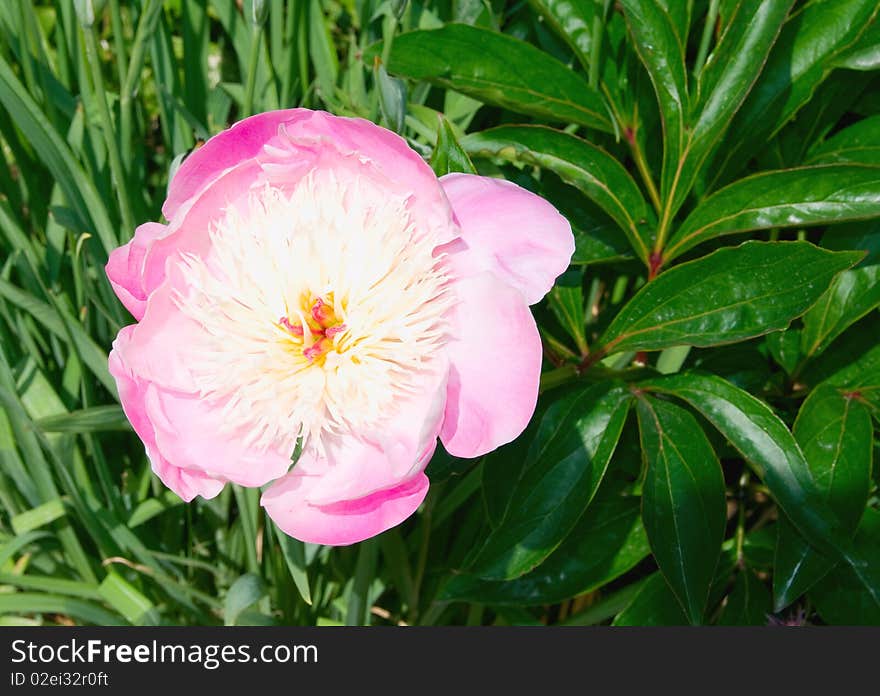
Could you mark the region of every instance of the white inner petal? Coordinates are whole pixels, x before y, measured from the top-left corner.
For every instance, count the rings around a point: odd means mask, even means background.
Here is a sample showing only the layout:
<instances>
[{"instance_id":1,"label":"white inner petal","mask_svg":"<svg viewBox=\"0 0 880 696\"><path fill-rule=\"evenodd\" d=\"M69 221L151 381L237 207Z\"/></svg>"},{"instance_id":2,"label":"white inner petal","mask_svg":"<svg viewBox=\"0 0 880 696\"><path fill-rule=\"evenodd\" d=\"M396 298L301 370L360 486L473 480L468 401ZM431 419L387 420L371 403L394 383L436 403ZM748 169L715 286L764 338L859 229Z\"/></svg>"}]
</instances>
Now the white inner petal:
<instances>
[{"instance_id":1,"label":"white inner petal","mask_svg":"<svg viewBox=\"0 0 880 696\"><path fill-rule=\"evenodd\" d=\"M212 245L208 257L185 256L178 260L188 282L188 290L175 297L179 307L206 330L191 367L202 396L224 403L228 426L258 448L293 442L301 436L319 449L322 434L352 432L365 434L396 413L401 399L413 391L445 338L444 316L450 304L442 261L433 255L436 242L416 228L403 197L393 195L364 178L340 181L330 171L315 171L304 178L290 195L269 186L250 196L244 212L231 207L211 231ZM331 314L329 331L317 324L311 312L319 298Z\"/></svg>"}]
</instances>

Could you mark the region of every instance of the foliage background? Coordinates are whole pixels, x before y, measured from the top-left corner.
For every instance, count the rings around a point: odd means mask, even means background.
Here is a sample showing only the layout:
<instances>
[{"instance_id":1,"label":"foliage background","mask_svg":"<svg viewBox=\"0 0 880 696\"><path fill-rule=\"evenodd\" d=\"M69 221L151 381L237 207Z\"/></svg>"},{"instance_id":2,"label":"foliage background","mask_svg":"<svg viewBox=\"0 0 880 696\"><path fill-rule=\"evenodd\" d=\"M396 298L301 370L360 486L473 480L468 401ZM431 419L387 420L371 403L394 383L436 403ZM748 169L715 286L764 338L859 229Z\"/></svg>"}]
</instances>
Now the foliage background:
<instances>
[{"instance_id":1,"label":"foliage background","mask_svg":"<svg viewBox=\"0 0 880 696\"><path fill-rule=\"evenodd\" d=\"M873 459L880 401L880 104L878 3L865 0L456 0L433 2L338 0L14 0L0 3L0 617L1 623L188 624L653 624L880 623L880 501ZM440 174L464 170L505 177L546 196L570 218L578 241L573 265L535 312L547 350L541 400L534 422L519 440L476 462L436 455L429 468L433 488L419 515L373 540L348 548L319 548L279 535L258 507L258 492L227 488L217 499L185 505L158 482L119 408L105 358L114 335L130 318L113 296L102 270L109 250L129 239L136 223L158 219L168 180L183 157L206 138L248 113L295 105L369 118L403 134Z\"/></svg>"}]
</instances>

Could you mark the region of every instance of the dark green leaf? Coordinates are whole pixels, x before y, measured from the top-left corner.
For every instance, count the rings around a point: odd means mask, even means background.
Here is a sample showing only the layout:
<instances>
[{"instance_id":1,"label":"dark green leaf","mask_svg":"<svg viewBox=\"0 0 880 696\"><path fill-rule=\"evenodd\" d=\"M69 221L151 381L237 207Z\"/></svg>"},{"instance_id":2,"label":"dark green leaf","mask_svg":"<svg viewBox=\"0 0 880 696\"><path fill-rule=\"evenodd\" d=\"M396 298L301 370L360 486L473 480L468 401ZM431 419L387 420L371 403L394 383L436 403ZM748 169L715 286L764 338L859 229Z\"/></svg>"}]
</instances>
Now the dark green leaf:
<instances>
[{"instance_id":1,"label":"dark green leaf","mask_svg":"<svg viewBox=\"0 0 880 696\"><path fill-rule=\"evenodd\" d=\"M476 171L469 157L460 144L449 121L441 114L439 118L436 143L430 158L430 164L435 173L440 176L455 172L476 174Z\"/></svg>"},{"instance_id":2,"label":"dark green leaf","mask_svg":"<svg viewBox=\"0 0 880 696\"><path fill-rule=\"evenodd\" d=\"M402 34L394 39L388 66L391 72L418 80L424 80L462 93L484 102L550 120L576 123L606 132L614 131L602 96L581 77L555 59L530 44L497 32L461 24L449 24L440 29L415 31ZM381 53L381 45L372 49Z\"/></svg>"},{"instance_id":3,"label":"dark green leaf","mask_svg":"<svg viewBox=\"0 0 880 696\"><path fill-rule=\"evenodd\" d=\"M796 440L778 417L760 400L715 376L690 373L672 376L641 383L640 387L671 394L688 402L713 424L745 458L763 481L781 508L798 529L818 550L835 558L843 558L856 573L862 583L880 605L880 564L853 545L850 533L825 500L814 479Z\"/></svg>"},{"instance_id":4,"label":"dark green leaf","mask_svg":"<svg viewBox=\"0 0 880 696\"><path fill-rule=\"evenodd\" d=\"M581 139L563 132L540 126L502 126L466 136L461 144L472 156L497 157L510 161L540 166L552 171L567 183L576 187L598 205L620 225L639 257L647 263L653 239L654 216L632 177L618 161L603 150Z\"/></svg>"},{"instance_id":5,"label":"dark green leaf","mask_svg":"<svg viewBox=\"0 0 880 696\"><path fill-rule=\"evenodd\" d=\"M709 169L714 180L723 182L746 166L750 160L767 142L811 97L814 91L832 70L835 61L857 41L878 9L875 0L835 0L835 2L810 2L786 23L750 95L738 112L727 134L724 148Z\"/></svg>"},{"instance_id":6,"label":"dark green leaf","mask_svg":"<svg viewBox=\"0 0 880 696\"><path fill-rule=\"evenodd\" d=\"M688 625L688 620L676 598L661 574L657 572L649 577L630 604L615 618L612 625L617 626L627 626Z\"/></svg>"},{"instance_id":7,"label":"dark green leaf","mask_svg":"<svg viewBox=\"0 0 880 696\"><path fill-rule=\"evenodd\" d=\"M672 237L664 253L664 260L675 258L696 245L719 236L752 230L785 227L832 224L852 220L880 216L880 168L851 164L839 164L808 167L760 173L735 182L706 199L691 213Z\"/></svg>"},{"instance_id":8,"label":"dark green leaf","mask_svg":"<svg viewBox=\"0 0 880 696\"><path fill-rule=\"evenodd\" d=\"M789 329L784 331L774 332L767 335L766 340L767 346L773 358L785 371L789 375L793 373L797 367L799 363L801 355L800 351L801 335L801 331L797 329Z\"/></svg>"},{"instance_id":9,"label":"dark green leaf","mask_svg":"<svg viewBox=\"0 0 880 696\"><path fill-rule=\"evenodd\" d=\"M691 189L700 169L717 144L754 84L787 16L794 0L780 0L773 2L762 0L742 0L738 5L717 46L700 75L691 115L687 117L688 126L685 130L678 160L673 162L665 162L664 166L674 167L670 174L672 178L667 189L666 172L664 168L664 189L669 195L667 218L668 225Z\"/></svg>"},{"instance_id":10,"label":"dark green leaf","mask_svg":"<svg viewBox=\"0 0 880 696\"><path fill-rule=\"evenodd\" d=\"M722 472L717 458L701 427L689 412L668 402L645 397L638 401L638 416L643 456L647 464L642 495L642 517L654 556L661 571L693 624L701 623L722 544L726 519L725 488Z\"/></svg>"},{"instance_id":11,"label":"dark green leaf","mask_svg":"<svg viewBox=\"0 0 880 696\"><path fill-rule=\"evenodd\" d=\"M736 342L787 327L790 321L808 309L828 287L836 274L857 262L860 256L857 252L828 252L806 242L765 243L752 241L733 248L723 248L708 256L676 266L645 285L616 316L600 341L610 353L631 350L654 350L681 345L708 346Z\"/></svg>"},{"instance_id":12,"label":"dark green leaf","mask_svg":"<svg viewBox=\"0 0 880 696\"><path fill-rule=\"evenodd\" d=\"M807 356L812 357L824 351L837 336L880 304L880 264L845 271L836 278L829 289L821 296L819 300L803 317L804 326L801 338L801 351Z\"/></svg>"},{"instance_id":13,"label":"dark green leaf","mask_svg":"<svg viewBox=\"0 0 880 696\"><path fill-rule=\"evenodd\" d=\"M818 582L809 594L820 615L826 622L841 625L880 625L880 605L864 585L862 581L851 568L840 566ZM880 511L868 509L856 537L856 544L871 558L873 563L880 564Z\"/></svg>"},{"instance_id":14,"label":"dark green leaf","mask_svg":"<svg viewBox=\"0 0 880 696\"><path fill-rule=\"evenodd\" d=\"M833 250L863 250L868 252L866 257L862 261L860 266L877 265L880 261L880 219L876 218L871 220L854 222L832 227L822 237L821 246Z\"/></svg>"},{"instance_id":15,"label":"dark green leaf","mask_svg":"<svg viewBox=\"0 0 880 696\"><path fill-rule=\"evenodd\" d=\"M511 493L505 514L478 552L468 571L485 579L507 579L519 577L536 567L561 543L583 514L601 482L622 430L631 399L629 391L624 387L606 383L573 392L551 405L542 418Z\"/></svg>"},{"instance_id":16,"label":"dark green leaf","mask_svg":"<svg viewBox=\"0 0 880 696\"><path fill-rule=\"evenodd\" d=\"M562 326L573 340L581 354L585 354L587 347L585 327L586 319L582 283L583 285L583 269L568 271L557 278L556 282L547 297L549 306Z\"/></svg>"},{"instance_id":17,"label":"dark green leaf","mask_svg":"<svg viewBox=\"0 0 880 696\"><path fill-rule=\"evenodd\" d=\"M857 42L842 56L836 62L837 66L851 70L870 71L880 69L880 22L876 18L862 34Z\"/></svg>"},{"instance_id":18,"label":"dark green leaf","mask_svg":"<svg viewBox=\"0 0 880 696\"><path fill-rule=\"evenodd\" d=\"M639 517L639 498L615 495L604 497L600 491L576 526L557 549L536 569L516 579L508 581L487 581L472 575L464 574L453 577L442 593L442 599L475 601L492 604L534 605L556 603L602 586L631 569L650 553L648 542Z\"/></svg>"},{"instance_id":19,"label":"dark green leaf","mask_svg":"<svg viewBox=\"0 0 880 696\"><path fill-rule=\"evenodd\" d=\"M768 621L768 616L772 609L770 592L751 570L743 569L737 576L733 589L728 597L722 614L718 622L719 625L766 625Z\"/></svg>"},{"instance_id":20,"label":"dark green leaf","mask_svg":"<svg viewBox=\"0 0 880 696\"><path fill-rule=\"evenodd\" d=\"M871 483L872 453L872 422L867 407L838 388L827 385L821 385L812 391L801 407L792 432L801 448L819 491L847 530L855 532L866 504ZM829 571L835 560L819 554L786 523L780 526L774 577L775 604L777 609L787 606Z\"/></svg>"},{"instance_id":21,"label":"dark green leaf","mask_svg":"<svg viewBox=\"0 0 880 696\"><path fill-rule=\"evenodd\" d=\"M809 164L858 163L876 166L880 164L880 114L862 120L840 131L812 151L808 160Z\"/></svg>"},{"instance_id":22,"label":"dark green leaf","mask_svg":"<svg viewBox=\"0 0 880 696\"><path fill-rule=\"evenodd\" d=\"M589 68L592 43L592 29L594 19L601 10L600 3L596 0L529 0L529 4L538 12L553 29L571 48L585 69Z\"/></svg>"},{"instance_id":23,"label":"dark green leaf","mask_svg":"<svg viewBox=\"0 0 880 696\"><path fill-rule=\"evenodd\" d=\"M677 188L679 165L686 151L687 125L686 121L689 111L689 102L685 61L685 46L668 11L659 0L620 0L638 54L648 71L658 99L663 125L664 154L661 181L661 198L666 201Z\"/></svg>"}]
</instances>

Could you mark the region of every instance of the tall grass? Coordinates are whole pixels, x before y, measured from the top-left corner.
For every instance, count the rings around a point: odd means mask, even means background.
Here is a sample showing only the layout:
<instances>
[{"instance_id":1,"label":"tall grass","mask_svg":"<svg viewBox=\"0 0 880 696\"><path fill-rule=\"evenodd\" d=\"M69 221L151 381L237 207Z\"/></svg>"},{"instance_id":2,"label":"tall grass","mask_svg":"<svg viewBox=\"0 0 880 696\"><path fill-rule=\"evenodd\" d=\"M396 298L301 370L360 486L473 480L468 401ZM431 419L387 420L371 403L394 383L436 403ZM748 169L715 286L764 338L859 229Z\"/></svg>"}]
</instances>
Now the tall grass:
<instances>
[{"instance_id":1,"label":"tall grass","mask_svg":"<svg viewBox=\"0 0 880 696\"><path fill-rule=\"evenodd\" d=\"M318 0L268 0L264 19L249 0L107 0L11 0L0 4L0 399L0 624L64 623L133 624L463 622L456 609L431 602L436 564L446 565L458 547L453 522L459 506L474 498L478 472L439 483L419 518L358 548L330 549L300 543L279 533L258 507L258 491L227 488L217 499L184 504L152 475L143 447L124 419L107 366L107 351L119 328L132 321L113 294L102 270L110 250L131 238L136 223L159 219L169 177L184 156L204 140L250 112L300 105L370 118L404 132L423 153L435 142L436 114L421 104L428 94L410 94L411 113L404 112L403 84L387 76L379 63L364 65L363 48L404 28L428 25L437 18L421 9L376 1L324 5ZM443 105L460 127L472 118L477 104L450 94Z\"/></svg>"}]
</instances>

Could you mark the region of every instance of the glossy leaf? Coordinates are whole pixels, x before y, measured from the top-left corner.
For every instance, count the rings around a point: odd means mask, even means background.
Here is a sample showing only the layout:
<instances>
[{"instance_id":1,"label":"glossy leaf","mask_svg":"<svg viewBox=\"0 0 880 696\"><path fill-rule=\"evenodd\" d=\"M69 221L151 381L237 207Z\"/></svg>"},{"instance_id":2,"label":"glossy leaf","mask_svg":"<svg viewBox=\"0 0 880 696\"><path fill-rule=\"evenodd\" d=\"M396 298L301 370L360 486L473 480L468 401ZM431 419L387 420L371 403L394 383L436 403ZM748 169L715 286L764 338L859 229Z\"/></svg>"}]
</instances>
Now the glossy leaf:
<instances>
[{"instance_id":1,"label":"glossy leaf","mask_svg":"<svg viewBox=\"0 0 880 696\"><path fill-rule=\"evenodd\" d=\"M591 199L618 223L640 258L647 263L653 240L654 216L635 182L623 166L605 151L581 139L563 132L540 126L502 126L466 136L461 142L465 150L473 156L492 157L544 167L552 171L565 182L574 186Z\"/></svg>"},{"instance_id":2,"label":"glossy leaf","mask_svg":"<svg viewBox=\"0 0 880 696\"><path fill-rule=\"evenodd\" d=\"M832 385L821 385L812 391L801 407L792 432L800 445L817 487L845 528L854 533L859 523L868 498L871 482L873 432L870 413L865 405ZM834 559L819 554L786 524L780 526L774 577L774 590L776 609L787 606L829 571L834 565Z\"/></svg>"},{"instance_id":3,"label":"glossy leaf","mask_svg":"<svg viewBox=\"0 0 880 696\"><path fill-rule=\"evenodd\" d=\"M686 147L686 120L690 109L685 60L685 44L665 6L658 0L620 0L637 52L649 74L657 96L663 125L664 152L661 179L661 198L666 201L676 185L678 166L684 155Z\"/></svg>"},{"instance_id":4,"label":"glossy leaf","mask_svg":"<svg viewBox=\"0 0 880 696\"><path fill-rule=\"evenodd\" d=\"M844 163L848 162L866 164L876 166L880 165L880 115L875 115L864 119L838 132L811 152L808 162L812 164Z\"/></svg>"},{"instance_id":5,"label":"glossy leaf","mask_svg":"<svg viewBox=\"0 0 880 696\"><path fill-rule=\"evenodd\" d=\"M747 177L730 185L704 200L687 218L671 239L664 253L664 261L674 258L700 243L721 236L752 230L795 226L822 225L880 216L880 168L851 164L835 164L766 172Z\"/></svg>"},{"instance_id":6,"label":"glossy leaf","mask_svg":"<svg viewBox=\"0 0 880 696\"><path fill-rule=\"evenodd\" d=\"M648 578L630 604L614 618L613 626L628 626L687 625L689 621L673 593L661 574L657 572Z\"/></svg>"},{"instance_id":7,"label":"glossy leaf","mask_svg":"<svg viewBox=\"0 0 880 696\"><path fill-rule=\"evenodd\" d=\"M880 566L852 543L850 533L825 500L794 437L779 418L765 404L746 392L715 376L687 373L641 383L639 387L671 394L686 401L712 423L742 455L763 481L778 504L807 540L820 551L836 558L843 558L856 573L863 585L880 605Z\"/></svg>"},{"instance_id":8,"label":"glossy leaf","mask_svg":"<svg viewBox=\"0 0 880 696\"><path fill-rule=\"evenodd\" d=\"M439 118L436 143L431 155L430 164L435 173L440 176L455 172L476 174L476 171L468 155L462 148L449 122L444 116L440 114Z\"/></svg>"},{"instance_id":9,"label":"glossy leaf","mask_svg":"<svg viewBox=\"0 0 880 696\"><path fill-rule=\"evenodd\" d=\"M801 336L801 349L804 354L811 357L823 352L837 336L880 304L880 264L846 271L840 274L819 300L803 317L804 327Z\"/></svg>"},{"instance_id":10,"label":"glossy leaf","mask_svg":"<svg viewBox=\"0 0 880 696\"><path fill-rule=\"evenodd\" d=\"M606 132L613 131L603 97L580 76L552 57L529 44L509 36L488 30L461 24L451 24L439 29L407 32L396 37L393 42L388 68L392 73L450 88L484 102L553 121L573 122ZM378 45L374 50L378 53L382 50Z\"/></svg>"},{"instance_id":11,"label":"glossy leaf","mask_svg":"<svg viewBox=\"0 0 880 696\"><path fill-rule=\"evenodd\" d=\"M880 23L875 18L874 22L864 31L857 42L848 49L846 53L837 60L836 66L850 70L869 71L880 69Z\"/></svg>"},{"instance_id":12,"label":"glossy leaf","mask_svg":"<svg viewBox=\"0 0 880 696\"><path fill-rule=\"evenodd\" d=\"M529 3L570 47L586 70L589 66L592 43L593 21L601 9L599 0L529 0Z\"/></svg>"},{"instance_id":13,"label":"glossy leaf","mask_svg":"<svg viewBox=\"0 0 880 696\"><path fill-rule=\"evenodd\" d=\"M767 142L811 97L815 89L830 73L835 63L860 37L878 10L875 0L835 0L835 2L810 2L786 23L750 95L736 115L725 139L725 146L714 163L707 165L711 181L724 181L742 169Z\"/></svg>"},{"instance_id":14,"label":"glossy leaf","mask_svg":"<svg viewBox=\"0 0 880 696\"><path fill-rule=\"evenodd\" d=\"M669 191L668 214L671 218L678 210L690 190L702 166L721 138L755 82L793 4L793 0L779 0L772 2L761 0L742 0L738 4L715 49L700 74L696 89L695 102L688 117L678 161L666 165L675 166Z\"/></svg>"},{"instance_id":15,"label":"glossy leaf","mask_svg":"<svg viewBox=\"0 0 880 696\"><path fill-rule=\"evenodd\" d=\"M723 612L718 621L718 625L728 625L749 626L768 625L768 615L771 611L771 596L769 590L755 575L752 571L745 569L737 574L733 588L727 598Z\"/></svg>"},{"instance_id":16,"label":"glossy leaf","mask_svg":"<svg viewBox=\"0 0 880 696\"><path fill-rule=\"evenodd\" d=\"M719 462L701 427L690 413L678 406L661 400L645 397L639 400L637 409L643 456L647 465L642 492L642 517L652 551L660 569L692 623L701 624L722 544L726 519L725 486Z\"/></svg>"},{"instance_id":17,"label":"glossy leaf","mask_svg":"<svg viewBox=\"0 0 880 696\"><path fill-rule=\"evenodd\" d=\"M868 625L877 626L880 622L880 606L852 569L845 566L840 566L824 578L810 591L809 596L816 606L819 614L826 622L841 625ZM856 543L874 563L880 563L880 512L868 508L856 537Z\"/></svg>"},{"instance_id":18,"label":"glossy leaf","mask_svg":"<svg viewBox=\"0 0 880 696\"><path fill-rule=\"evenodd\" d=\"M507 579L519 577L536 567L560 544L581 517L599 487L624 425L631 397L627 388L606 383L576 391L551 405L542 418L511 493L505 514L486 540L467 570L475 575L488 579Z\"/></svg>"},{"instance_id":19,"label":"glossy leaf","mask_svg":"<svg viewBox=\"0 0 880 696\"><path fill-rule=\"evenodd\" d=\"M868 253L859 265L864 266L880 264L880 217L870 220L854 222L832 227L822 237L821 246L833 250L862 250Z\"/></svg>"},{"instance_id":20,"label":"glossy leaf","mask_svg":"<svg viewBox=\"0 0 880 696\"><path fill-rule=\"evenodd\" d=\"M654 350L681 345L708 346L735 342L784 328L813 304L828 287L836 274L857 262L860 256L857 252L829 252L804 242L776 243L748 242L734 248L723 248L710 255L672 268L644 286L617 315L600 340L609 353L630 350Z\"/></svg>"},{"instance_id":21,"label":"glossy leaf","mask_svg":"<svg viewBox=\"0 0 880 696\"><path fill-rule=\"evenodd\" d=\"M578 523L558 548L540 565L532 571L516 579L507 581L488 581L469 574L456 575L443 590L442 599L463 600L497 604L533 605L556 603L602 586L631 569L650 553L647 537L640 520L638 498L615 495L603 497L600 491Z\"/></svg>"}]
</instances>

